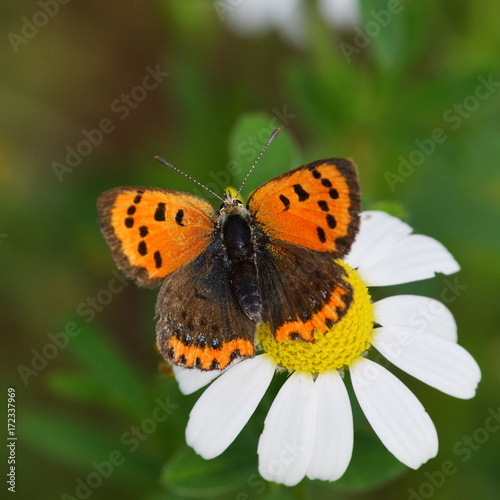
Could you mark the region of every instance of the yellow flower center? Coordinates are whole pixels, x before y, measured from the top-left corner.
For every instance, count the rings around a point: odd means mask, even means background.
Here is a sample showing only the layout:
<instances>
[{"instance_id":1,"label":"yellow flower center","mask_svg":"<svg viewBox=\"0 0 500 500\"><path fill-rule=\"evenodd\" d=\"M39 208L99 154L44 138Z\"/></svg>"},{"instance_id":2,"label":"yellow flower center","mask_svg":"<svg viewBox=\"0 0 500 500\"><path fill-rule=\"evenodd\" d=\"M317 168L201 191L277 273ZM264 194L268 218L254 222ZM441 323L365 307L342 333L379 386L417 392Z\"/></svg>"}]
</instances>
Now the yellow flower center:
<instances>
[{"instance_id":1,"label":"yellow flower center","mask_svg":"<svg viewBox=\"0 0 500 500\"><path fill-rule=\"evenodd\" d=\"M345 279L353 286L353 300L349 309L342 319L324 333L318 330L313 331L315 342L307 342L299 340L285 340L278 342L272 333L268 324L260 325L258 339L264 351L273 357L278 365L290 370L320 373L334 369L338 370L349 364L370 346L374 321L373 309L367 287L361 280L357 272L351 269L344 263L339 261L349 276Z\"/></svg>"}]
</instances>

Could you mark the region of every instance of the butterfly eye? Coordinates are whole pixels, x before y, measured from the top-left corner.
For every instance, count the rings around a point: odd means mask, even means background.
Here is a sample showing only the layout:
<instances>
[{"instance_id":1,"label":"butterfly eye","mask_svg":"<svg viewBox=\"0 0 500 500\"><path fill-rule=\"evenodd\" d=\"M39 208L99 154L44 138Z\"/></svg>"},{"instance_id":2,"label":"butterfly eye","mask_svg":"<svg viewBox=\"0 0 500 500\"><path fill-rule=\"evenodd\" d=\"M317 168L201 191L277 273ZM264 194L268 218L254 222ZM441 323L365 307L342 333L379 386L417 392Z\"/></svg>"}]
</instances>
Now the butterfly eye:
<instances>
[{"instance_id":1,"label":"butterfly eye","mask_svg":"<svg viewBox=\"0 0 500 500\"><path fill-rule=\"evenodd\" d=\"M231 198L232 199L226 200L220 205L219 210L221 210L230 206L238 205L239 206L243 206L243 204L240 200Z\"/></svg>"}]
</instances>

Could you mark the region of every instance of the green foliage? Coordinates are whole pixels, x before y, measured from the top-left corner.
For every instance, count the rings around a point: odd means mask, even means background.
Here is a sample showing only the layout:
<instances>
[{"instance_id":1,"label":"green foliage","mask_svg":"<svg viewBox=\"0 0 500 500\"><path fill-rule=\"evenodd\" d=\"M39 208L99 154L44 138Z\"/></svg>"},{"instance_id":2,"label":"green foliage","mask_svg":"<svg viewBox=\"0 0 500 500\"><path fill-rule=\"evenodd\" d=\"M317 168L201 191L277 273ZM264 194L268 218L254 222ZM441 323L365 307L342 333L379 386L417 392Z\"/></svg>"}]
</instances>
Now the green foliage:
<instances>
[{"instance_id":1,"label":"green foliage","mask_svg":"<svg viewBox=\"0 0 500 500\"><path fill-rule=\"evenodd\" d=\"M263 481L259 477L255 465L255 454L248 450L242 450L238 453L227 453L212 460L205 460L199 456L191 449L187 447L181 447L170 462L166 464L161 480L169 490L183 498L221 498L227 495L237 493L243 489L248 489L252 481L262 485Z\"/></svg>"},{"instance_id":2,"label":"green foliage","mask_svg":"<svg viewBox=\"0 0 500 500\"><path fill-rule=\"evenodd\" d=\"M144 383L136 368L120 353L116 345L106 338L103 332L88 328L72 341L67 348L84 371L79 375L66 372L54 373L50 379L50 383L53 390L63 396L80 401L85 401L111 407L133 417L142 416L148 409L150 404Z\"/></svg>"},{"instance_id":3,"label":"green foliage","mask_svg":"<svg viewBox=\"0 0 500 500\"><path fill-rule=\"evenodd\" d=\"M262 113L242 115L236 123L229 139L229 152L236 165L246 174L250 167L254 163L273 132L280 124L278 118ZM294 139L285 128L276 137L272 143L262 156L249 178L245 191L251 186L251 190L255 189L266 181L301 164L300 153Z\"/></svg>"}]
</instances>

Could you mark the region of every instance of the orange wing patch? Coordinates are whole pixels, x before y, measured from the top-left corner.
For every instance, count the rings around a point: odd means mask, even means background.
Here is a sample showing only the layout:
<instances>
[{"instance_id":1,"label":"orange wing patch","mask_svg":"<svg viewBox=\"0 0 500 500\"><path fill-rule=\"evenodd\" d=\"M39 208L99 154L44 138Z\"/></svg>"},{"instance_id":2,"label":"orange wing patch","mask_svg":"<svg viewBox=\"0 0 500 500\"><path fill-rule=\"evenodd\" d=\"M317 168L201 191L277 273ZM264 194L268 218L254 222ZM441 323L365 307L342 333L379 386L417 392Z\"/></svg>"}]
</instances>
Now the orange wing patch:
<instances>
[{"instance_id":1,"label":"orange wing patch","mask_svg":"<svg viewBox=\"0 0 500 500\"><path fill-rule=\"evenodd\" d=\"M140 284L147 286L155 286L162 279L204 251L210 243L217 219L217 214L211 205L199 197L185 193L154 188L129 187L113 189L102 194L98 201L99 220L105 237L112 250L117 264Z\"/></svg>"},{"instance_id":2,"label":"orange wing patch","mask_svg":"<svg viewBox=\"0 0 500 500\"><path fill-rule=\"evenodd\" d=\"M328 159L313 162L281 175L265 183L252 194L248 202L248 207L257 222L268 236L313 250L323 252L331 252L337 259L347 253L359 228L358 214L360 209L359 191L355 169L349 161L342 159Z\"/></svg>"},{"instance_id":3,"label":"orange wing patch","mask_svg":"<svg viewBox=\"0 0 500 500\"><path fill-rule=\"evenodd\" d=\"M252 341L241 338L223 342L220 348L201 347L193 345L187 345L178 338L173 335L160 349L164 356L174 364L188 368L195 368L203 370L221 370L227 367L234 359L254 356L254 345Z\"/></svg>"},{"instance_id":4,"label":"orange wing patch","mask_svg":"<svg viewBox=\"0 0 500 500\"><path fill-rule=\"evenodd\" d=\"M313 315L310 320L303 322L299 320L285 323L277 328L275 332L275 337L277 341L290 340L314 341L313 331L316 330L325 331L339 321L346 313L352 300L352 293L346 292L345 288L336 285L331 294L330 301L323 306L322 309Z\"/></svg>"}]
</instances>

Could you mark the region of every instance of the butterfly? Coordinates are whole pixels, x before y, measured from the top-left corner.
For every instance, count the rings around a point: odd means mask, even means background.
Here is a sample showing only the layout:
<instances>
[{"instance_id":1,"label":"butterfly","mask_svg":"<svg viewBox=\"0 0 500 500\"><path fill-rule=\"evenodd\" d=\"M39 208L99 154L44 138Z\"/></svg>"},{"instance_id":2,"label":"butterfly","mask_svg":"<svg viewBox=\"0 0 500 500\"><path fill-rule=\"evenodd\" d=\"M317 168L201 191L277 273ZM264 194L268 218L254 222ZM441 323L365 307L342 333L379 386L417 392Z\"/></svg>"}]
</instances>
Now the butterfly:
<instances>
[{"instance_id":1,"label":"butterfly","mask_svg":"<svg viewBox=\"0 0 500 500\"><path fill-rule=\"evenodd\" d=\"M140 285L152 288L162 283L156 306L157 324L157 345L166 360L176 365L204 370L222 370L236 359L254 356L256 331L260 323L268 323L277 340L314 341L314 330L327 331L345 315L353 299L353 289L345 279L346 273L337 261L347 254L359 228L360 196L355 168L348 160L334 158L316 161L296 168L264 183L251 194L246 206L227 192L219 210L200 197L184 192L148 187L121 187L104 192L98 199L99 220L102 232L110 247L117 265Z\"/></svg>"}]
</instances>

